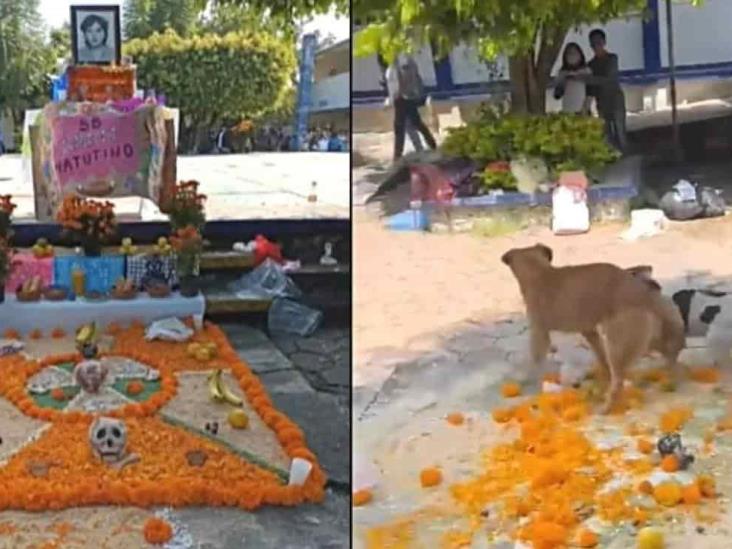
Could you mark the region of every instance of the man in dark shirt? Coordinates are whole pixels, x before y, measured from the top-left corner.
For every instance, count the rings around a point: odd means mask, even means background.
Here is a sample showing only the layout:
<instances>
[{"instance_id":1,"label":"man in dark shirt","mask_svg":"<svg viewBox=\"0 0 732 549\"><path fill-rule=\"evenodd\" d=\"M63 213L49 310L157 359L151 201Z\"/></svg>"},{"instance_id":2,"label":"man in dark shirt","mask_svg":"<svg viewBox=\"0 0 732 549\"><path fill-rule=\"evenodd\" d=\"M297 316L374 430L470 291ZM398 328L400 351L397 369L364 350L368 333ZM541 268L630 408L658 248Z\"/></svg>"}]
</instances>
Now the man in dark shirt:
<instances>
[{"instance_id":1,"label":"man in dark shirt","mask_svg":"<svg viewBox=\"0 0 732 549\"><path fill-rule=\"evenodd\" d=\"M592 72L592 76L584 77L588 85L588 95L594 97L599 115L604 120L606 135L609 143L623 153L626 148L626 112L625 97L619 81L619 65L618 56L606 50L606 33L599 29L595 29L589 34L590 45L595 55L588 65Z\"/></svg>"}]
</instances>

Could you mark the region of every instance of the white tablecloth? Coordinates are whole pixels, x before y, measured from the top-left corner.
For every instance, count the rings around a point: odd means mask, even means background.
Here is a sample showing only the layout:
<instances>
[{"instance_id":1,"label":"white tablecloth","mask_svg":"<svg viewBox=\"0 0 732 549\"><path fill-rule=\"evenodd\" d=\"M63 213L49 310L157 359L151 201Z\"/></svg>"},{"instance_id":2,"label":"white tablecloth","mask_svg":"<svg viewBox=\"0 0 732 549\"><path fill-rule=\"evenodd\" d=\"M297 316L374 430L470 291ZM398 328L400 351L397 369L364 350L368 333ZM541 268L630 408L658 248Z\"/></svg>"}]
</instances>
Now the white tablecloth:
<instances>
[{"instance_id":1,"label":"white tablecloth","mask_svg":"<svg viewBox=\"0 0 732 549\"><path fill-rule=\"evenodd\" d=\"M142 294L132 300L110 300L98 302L82 300L57 302L42 301L31 303L19 303L14 294L6 294L4 303L0 304L0 334L7 329L17 330L21 334L26 334L38 328L46 335L57 326L63 328L67 333L71 333L83 324L95 321L98 327L104 327L113 322L123 326L128 325L134 320L138 320L146 324L169 317L193 317L197 324L201 323L205 312L205 298L200 294L194 298L185 298L174 292L170 297L157 299Z\"/></svg>"}]
</instances>

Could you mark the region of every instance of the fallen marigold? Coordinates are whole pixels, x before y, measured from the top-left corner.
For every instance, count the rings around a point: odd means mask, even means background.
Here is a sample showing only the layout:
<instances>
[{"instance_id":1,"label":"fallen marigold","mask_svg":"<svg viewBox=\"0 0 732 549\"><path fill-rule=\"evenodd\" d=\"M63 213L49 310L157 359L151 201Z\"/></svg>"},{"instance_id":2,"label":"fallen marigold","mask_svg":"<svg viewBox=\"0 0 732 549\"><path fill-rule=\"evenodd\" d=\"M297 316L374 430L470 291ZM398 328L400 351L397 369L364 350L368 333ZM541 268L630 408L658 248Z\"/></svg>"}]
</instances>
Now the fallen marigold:
<instances>
[{"instance_id":1,"label":"fallen marigold","mask_svg":"<svg viewBox=\"0 0 732 549\"><path fill-rule=\"evenodd\" d=\"M147 520L144 526L143 531L145 539L148 543L160 545L167 543L173 537L173 530L171 526L167 521L155 517Z\"/></svg>"},{"instance_id":2,"label":"fallen marigold","mask_svg":"<svg viewBox=\"0 0 732 549\"><path fill-rule=\"evenodd\" d=\"M545 521L533 523L530 527L530 533L529 537L534 547L541 548L552 549L566 544L568 535L567 528L561 524Z\"/></svg>"},{"instance_id":3,"label":"fallen marigold","mask_svg":"<svg viewBox=\"0 0 732 549\"><path fill-rule=\"evenodd\" d=\"M521 395L521 387L518 383L514 382L507 382L502 385L501 389L501 393L503 397L507 398L511 398L516 397Z\"/></svg>"},{"instance_id":4,"label":"fallen marigold","mask_svg":"<svg viewBox=\"0 0 732 549\"><path fill-rule=\"evenodd\" d=\"M352 498L353 506L356 507L365 505L371 502L373 498L373 495L371 491L367 489L363 489L357 491L352 494Z\"/></svg>"},{"instance_id":5,"label":"fallen marigold","mask_svg":"<svg viewBox=\"0 0 732 549\"><path fill-rule=\"evenodd\" d=\"M697 478L697 484L699 488L702 495L707 498L712 498L716 496L716 483L713 477L706 475L699 475Z\"/></svg>"},{"instance_id":6,"label":"fallen marigold","mask_svg":"<svg viewBox=\"0 0 732 549\"><path fill-rule=\"evenodd\" d=\"M57 401L62 401L66 399L66 395L64 390L61 388L55 388L51 390L50 394L53 399Z\"/></svg>"},{"instance_id":7,"label":"fallen marigold","mask_svg":"<svg viewBox=\"0 0 732 549\"><path fill-rule=\"evenodd\" d=\"M447 415L446 419L449 424L456 426L462 425L464 423L465 419L463 414L459 412L454 412Z\"/></svg>"},{"instance_id":8,"label":"fallen marigold","mask_svg":"<svg viewBox=\"0 0 732 549\"><path fill-rule=\"evenodd\" d=\"M702 499L702 494L698 484L694 483L683 487L682 492L682 500L684 504L691 505L699 504Z\"/></svg>"},{"instance_id":9,"label":"fallen marigold","mask_svg":"<svg viewBox=\"0 0 732 549\"><path fill-rule=\"evenodd\" d=\"M597 546L599 542L598 535L593 531L585 528L581 528L577 535L577 545L582 548L593 548Z\"/></svg>"},{"instance_id":10,"label":"fallen marigold","mask_svg":"<svg viewBox=\"0 0 732 549\"><path fill-rule=\"evenodd\" d=\"M140 394L144 391L145 387L143 383L137 380L134 380L127 383L125 390L128 395L135 396Z\"/></svg>"},{"instance_id":11,"label":"fallen marigold","mask_svg":"<svg viewBox=\"0 0 732 549\"><path fill-rule=\"evenodd\" d=\"M646 480L639 482L638 488L638 492L642 494L649 495L653 494L653 486L650 481Z\"/></svg>"},{"instance_id":12,"label":"fallen marigold","mask_svg":"<svg viewBox=\"0 0 732 549\"><path fill-rule=\"evenodd\" d=\"M656 502L667 507L672 507L677 505L682 499L682 490L679 484L675 482L664 482L654 487L653 495Z\"/></svg>"},{"instance_id":13,"label":"fallen marigold","mask_svg":"<svg viewBox=\"0 0 732 549\"><path fill-rule=\"evenodd\" d=\"M687 407L672 409L664 413L661 418L660 424L660 428L663 433L674 433L680 431L684 424L693 417L693 411Z\"/></svg>"},{"instance_id":14,"label":"fallen marigold","mask_svg":"<svg viewBox=\"0 0 732 549\"><path fill-rule=\"evenodd\" d=\"M637 442L637 447L638 451L642 453L647 455L652 453L654 449L654 444L650 441L646 439L639 439Z\"/></svg>"},{"instance_id":15,"label":"fallen marigold","mask_svg":"<svg viewBox=\"0 0 732 549\"><path fill-rule=\"evenodd\" d=\"M492 410L492 417L495 422L500 423L505 423L511 420L513 415L512 410L508 409L497 408Z\"/></svg>"},{"instance_id":16,"label":"fallen marigold","mask_svg":"<svg viewBox=\"0 0 732 549\"><path fill-rule=\"evenodd\" d=\"M435 467L423 469L420 473L420 483L423 488L433 487L439 485L442 481L442 474L440 470Z\"/></svg>"},{"instance_id":17,"label":"fallen marigold","mask_svg":"<svg viewBox=\"0 0 732 549\"><path fill-rule=\"evenodd\" d=\"M699 383L705 383L714 384L719 383L721 377L721 373L719 369L714 367L698 367L696 368L690 368L688 372L688 377L692 380Z\"/></svg>"},{"instance_id":18,"label":"fallen marigold","mask_svg":"<svg viewBox=\"0 0 732 549\"><path fill-rule=\"evenodd\" d=\"M679 464L678 460L676 456L672 454L663 457L661 461L661 468L664 472L668 472L670 473L675 472L679 470Z\"/></svg>"}]
</instances>

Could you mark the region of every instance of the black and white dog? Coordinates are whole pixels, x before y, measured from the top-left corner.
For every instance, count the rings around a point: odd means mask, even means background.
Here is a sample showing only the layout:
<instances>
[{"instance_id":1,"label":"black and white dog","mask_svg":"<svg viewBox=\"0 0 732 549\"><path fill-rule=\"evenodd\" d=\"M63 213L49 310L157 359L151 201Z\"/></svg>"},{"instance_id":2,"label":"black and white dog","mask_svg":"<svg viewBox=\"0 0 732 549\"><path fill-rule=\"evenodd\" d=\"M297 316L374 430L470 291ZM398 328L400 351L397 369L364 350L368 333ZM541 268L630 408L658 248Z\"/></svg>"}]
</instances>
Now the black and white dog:
<instances>
[{"instance_id":1,"label":"black and white dog","mask_svg":"<svg viewBox=\"0 0 732 549\"><path fill-rule=\"evenodd\" d=\"M673 294L672 299L680 311L685 325L687 337L705 337L708 350L716 366L723 366L732 365L732 304L732 293L721 292L706 290L684 289Z\"/></svg>"}]
</instances>

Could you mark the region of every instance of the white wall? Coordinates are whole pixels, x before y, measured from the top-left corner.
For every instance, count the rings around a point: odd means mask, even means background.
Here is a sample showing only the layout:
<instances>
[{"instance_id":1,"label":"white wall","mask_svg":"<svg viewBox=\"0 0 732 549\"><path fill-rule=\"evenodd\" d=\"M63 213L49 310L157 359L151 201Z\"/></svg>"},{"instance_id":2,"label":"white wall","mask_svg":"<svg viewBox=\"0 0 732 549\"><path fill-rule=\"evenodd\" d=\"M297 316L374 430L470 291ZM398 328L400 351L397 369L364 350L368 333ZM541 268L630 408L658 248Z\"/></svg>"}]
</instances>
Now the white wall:
<instances>
[{"instance_id":1,"label":"white wall","mask_svg":"<svg viewBox=\"0 0 732 549\"><path fill-rule=\"evenodd\" d=\"M312 98L312 112L337 109L350 109L350 77L349 73L343 73L332 77L326 78L314 84Z\"/></svg>"},{"instance_id":2,"label":"white wall","mask_svg":"<svg viewBox=\"0 0 732 549\"><path fill-rule=\"evenodd\" d=\"M608 49L619 56L620 70L638 70L644 68L643 31L643 22L641 16L632 16L626 19L619 19L611 21L604 25L595 25L585 26L569 32L564 44L571 42L576 42L581 46L588 61L592 58L592 52L589 47L589 33L595 28L602 28L607 35ZM561 63L561 55L554 68L554 73L559 70Z\"/></svg>"},{"instance_id":3,"label":"white wall","mask_svg":"<svg viewBox=\"0 0 732 549\"><path fill-rule=\"evenodd\" d=\"M676 66L728 62L732 61L732 0L706 0L702 8L692 7L688 0L676 0L673 7L674 27L674 47ZM661 49L661 62L664 67L668 67L668 56L665 2L659 1L659 17Z\"/></svg>"},{"instance_id":4,"label":"white wall","mask_svg":"<svg viewBox=\"0 0 732 549\"><path fill-rule=\"evenodd\" d=\"M507 60L504 56L500 56L495 62L496 68L492 73L487 64L479 59L477 50L473 47L465 45L460 45L453 49L449 56L452 69L452 76L454 84L474 84L486 82L494 80L505 80L508 76L508 67Z\"/></svg>"},{"instance_id":5,"label":"white wall","mask_svg":"<svg viewBox=\"0 0 732 549\"><path fill-rule=\"evenodd\" d=\"M381 90L380 82L382 75L376 56L362 57L357 57L353 56L353 67L352 90L359 92L372 92ZM430 48L426 47L418 52L414 56L425 86L436 86L436 77Z\"/></svg>"}]
</instances>

